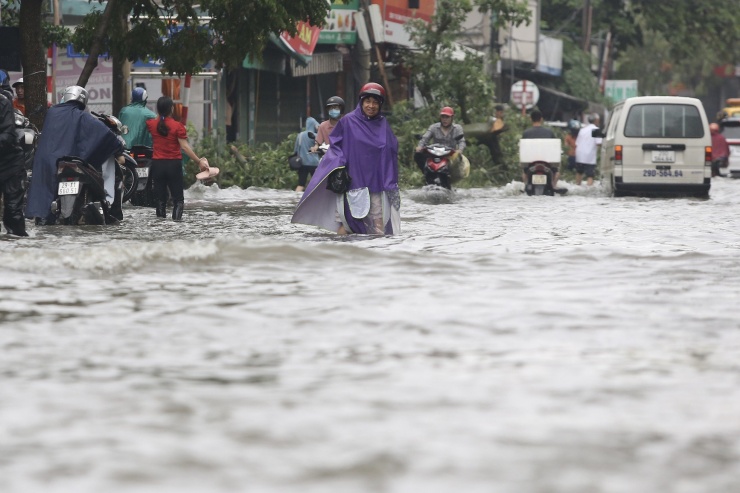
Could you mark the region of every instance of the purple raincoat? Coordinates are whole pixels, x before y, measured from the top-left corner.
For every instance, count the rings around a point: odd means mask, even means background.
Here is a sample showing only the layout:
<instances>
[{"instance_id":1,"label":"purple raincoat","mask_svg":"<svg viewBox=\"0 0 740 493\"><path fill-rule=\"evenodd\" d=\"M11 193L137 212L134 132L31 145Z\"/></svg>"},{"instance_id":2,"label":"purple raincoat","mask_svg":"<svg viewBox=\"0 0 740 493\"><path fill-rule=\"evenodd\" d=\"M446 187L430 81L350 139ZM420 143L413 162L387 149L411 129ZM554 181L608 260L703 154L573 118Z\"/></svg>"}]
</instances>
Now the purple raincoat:
<instances>
[{"instance_id":1,"label":"purple raincoat","mask_svg":"<svg viewBox=\"0 0 740 493\"><path fill-rule=\"evenodd\" d=\"M386 119L380 115L371 119L365 116L359 104L356 109L340 119L330 136L330 148L320 163L297 206L291 222L312 225L336 232L343 223L348 231L360 234L400 234L400 197L398 189L398 142ZM351 179L350 191L344 194L336 194L326 189L326 180L331 171L347 165Z\"/></svg>"}]
</instances>

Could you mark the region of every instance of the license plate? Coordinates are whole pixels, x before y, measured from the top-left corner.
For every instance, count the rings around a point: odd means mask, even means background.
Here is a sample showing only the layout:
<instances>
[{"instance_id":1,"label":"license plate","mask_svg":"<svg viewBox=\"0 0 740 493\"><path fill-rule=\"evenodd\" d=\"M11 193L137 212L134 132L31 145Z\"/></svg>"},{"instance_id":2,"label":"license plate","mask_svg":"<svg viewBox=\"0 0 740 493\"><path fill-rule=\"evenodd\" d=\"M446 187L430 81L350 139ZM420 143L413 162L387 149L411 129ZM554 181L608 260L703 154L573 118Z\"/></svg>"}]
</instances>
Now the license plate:
<instances>
[{"instance_id":1,"label":"license plate","mask_svg":"<svg viewBox=\"0 0 740 493\"><path fill-rule=\"evenodd\" d=\"M547 176L545 175L532 175L532 184L535 185L546 185L547 183Z\"/></svg>"},{"instance_id":2,"label":"license plate","mask_svg":"<svg viewBox=\"0 0 740 493\"><path fill-rule=\"evenodd\" d=\"M136 168L136 171L139 178L148 178L149 168L143 167L141 168Z\"/></svg>"},{"instance_id":3,"label":"license plate","mask_svg":"<svg viewBox=\"0 0 740 493\"><path fill-rule=\"evenodd\" d=\"M63 182L59 182L58 191L58 195L68 195L77 194L79 191L79 187L80 181L65 181Z\"/></svg>"},{"instance_id":4,"label":"license plate","mask_svg":"<svg viewBox=\"0 0 740 493\"><path fill-rule=\"evenodd\" d=\"M661 150L653 150L652 153L652 162L657 163L671 163L675 162L675 151Z\"/></svg>"},{"instance_id":5,"label":"license plate","mask_svg":"<svg viewBox=\"0 0 740 493\"><path fill-rule=\"evenodd\" d=\"M667 169L663 170L651 169L644 169L642 177L653 177L676 178L681 178L684 176L682 170L673 170Z\"/></svg>"}]
</instances>

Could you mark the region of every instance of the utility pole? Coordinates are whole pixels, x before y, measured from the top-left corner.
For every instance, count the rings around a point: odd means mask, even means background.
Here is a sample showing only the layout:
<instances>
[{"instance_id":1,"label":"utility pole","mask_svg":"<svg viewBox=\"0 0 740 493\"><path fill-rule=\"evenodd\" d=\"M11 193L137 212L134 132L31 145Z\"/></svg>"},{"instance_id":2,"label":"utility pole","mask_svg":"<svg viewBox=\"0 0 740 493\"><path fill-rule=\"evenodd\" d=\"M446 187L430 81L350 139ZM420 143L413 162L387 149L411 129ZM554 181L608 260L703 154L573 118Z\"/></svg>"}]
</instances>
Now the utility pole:
<instances>
[{"instance_id":1,"label":"utility pole","mask_svg":"<svg viewBox=\"0 0 740 493\"><path fill-rule=\"evenodd\" d=\"M590 0L584 0L584 6L582 14L582 46L584 51L590 52L590 42L592 26L592 8Z\"/></svg>"}]
</instances>

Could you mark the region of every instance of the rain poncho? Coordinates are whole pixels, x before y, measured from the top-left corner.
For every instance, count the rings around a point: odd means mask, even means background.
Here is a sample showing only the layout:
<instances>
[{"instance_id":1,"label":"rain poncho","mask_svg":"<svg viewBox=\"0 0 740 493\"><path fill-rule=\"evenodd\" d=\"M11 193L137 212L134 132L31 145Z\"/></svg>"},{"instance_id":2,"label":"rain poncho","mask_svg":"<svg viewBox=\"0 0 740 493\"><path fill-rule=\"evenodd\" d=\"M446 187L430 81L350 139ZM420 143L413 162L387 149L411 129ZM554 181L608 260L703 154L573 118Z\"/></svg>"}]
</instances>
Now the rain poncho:
<instances>
[{"instance_id":1,"label":"rain poncho","mask_svg":"<svg viewBox=\"0 0 740 493\"><path fill-rule=\"evenodd\" d=\"M66 156L75 156L88 162L99 169L108 158L123 151L123 146L114 133L108 129L106 125L80 107L79 102L71 101L53 106L48 110L34 159L32 177L25 214L27 218L47 218L50 212L51 203L54 199L57 187L57 159Z\"/></svg>"},{"instance_id":2,"label":"rain poncho","mask_svg":"<svg viewBox=\"0 0 740 493\"><path fill-rule=\"evenodd\" d=\"M146 126L146 120L155 118L158 116L146 107L146 102L142 101L133 102L121 109L119 116L120 122L128 127L128 133L122 136L126 143L126 148L131 149L134 145L138 145L152 147L152 138Z\"/></svg>"},{"instance_id":3,"label":"rain poncho","mask_svg":"<svg viewBox=\"0 0 740 493\"><path fill-rule=\"evenodd\" d=\"M330 149L321 161L308 186L297 206L291 222L318 226L336 232L342 224L350 232L362 234L400 234L400 197L398 189L398 142L386 119L380 115L373 118L365 117L359 104L355 110L343 117L337 124L330 137ZM342 194L336 194L326 189L327 176L334 170L344 166L348 167L351 182L349 192Z\"/></svg>"},{"instance_id":4,"label":"rain poncho","mask_svg":"<svg viewBox=\"0 0 740 493\"><path fill-rule=\"evenodd\" d=\"M311 139L308 135L308 131L316 135L319 125L317 121L314 118L310 117L306 121L306 131L299 133L294 146L294 152L296 152L301 159L304 166L313 167L318 166L319 158L317 154L309 151L315 144L315 137Z\"/></svg>"}]
</instances>

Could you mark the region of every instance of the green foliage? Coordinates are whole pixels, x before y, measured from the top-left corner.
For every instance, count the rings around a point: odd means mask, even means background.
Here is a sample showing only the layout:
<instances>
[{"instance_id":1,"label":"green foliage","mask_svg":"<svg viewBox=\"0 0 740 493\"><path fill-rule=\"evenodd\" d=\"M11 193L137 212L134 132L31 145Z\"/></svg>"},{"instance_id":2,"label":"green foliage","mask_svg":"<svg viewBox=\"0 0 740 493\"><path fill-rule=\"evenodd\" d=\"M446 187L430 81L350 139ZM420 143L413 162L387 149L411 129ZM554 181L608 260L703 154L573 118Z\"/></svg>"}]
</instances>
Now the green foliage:
<instances>
[{"instance_id":1,"label":"green foliage","mask_svg":"<svg viewBox=\"0 0 740 493\"><path fill-rule=\"evenodd\" d=\"M223 146L223 141L213 137L196 138L193 127L189 125L189 136L196 154L207 157L211 165L221 168L217 181L222 188L236 186L241 188L256 187L283 189L294 189L297 184L297 173L289 168L287 161L294 148L296 133L277 144L264 143L254 147L239 143L232 147L247 161L242 163L236 154ZM518 144L522 131L531 125L531 119L507 108L505 115L507 130L500 134L500 144L504 160L497 164L492 161L488 147L478 144L475 138L465 137L468 144L465 153L471 164L471 172L468 178L455 184L457 188L501 186L514 180L520 180L521 173L518 158ZM424 179L413 160L413 155L419 136L433 123L438 121L438 109L425 108L415 109L407 100L394 105L392 114L388 115L388 120L399 142L399 185L401 189L418 188L424 185ZM190 177L190 184L195 181L194 177L198 170L195 163L186 163L186 176Z\"/></svg>"},{"instance_id":2,"label":"green foliage","mask_svg":"<svg viewBox=\"0 0 740 493\"><path fill-rule=\"evenodd\" d=\"M72 32L64 26L57 26L43 18L41 23L42 31L42 46L45 47L55 44L59 46L66 46L71 40ZM18 26L20 13L20 0L7 0L2 7L2 26Z\"/></svg>"},{"instance_id":3,"label":"green foliage","mask_svg":"<svg viewBox=\"0 0 740 493\"><path fill-rule=\"evenodd\" d=\"M591 55L583 50L570 40L566 39L563 44L563 76L557 85L559 89L567 93L588 101L607 103L599 88L597 79L591 71Z\"/></svg>"},{"instance_id":4,"label":"green foliage","mask_svg":"<svg viewBox=\"0 0 740 493\"><path fill-rule=\"evenodd\" d=\"M497 12L496 22L500 24L510 21L517 25L528 20L529 13L525 2L514 0L441 0L430 24L418 19L408 22L406 29L414 42L419 48L415 50L406 50L402 56L405 65L411 70L415 84L428 104L438 106L450 105L459 107L462 122L469 123L490 114L493 105L494 85L485 72L483 57L471 50L464 50L454 43L457 36L462 30L462 24L469 12L476 6L481 10Z\"/></svg>"},{"instance_id":5,"label":"green foliage","mask_svg":"<svg viewBox=\"0 0 740 493\"><path fill-rule=\"evenodd\" d=\"M105 34L105 51L131 60L144 59L159 59L163 61L163 71L170 74L199 73L206 62L214 60L217 67L235 68L240 66L245 56L259 59L271 33L277 35L284 30L296 35L296 24L300 21L306 21L315 26L323 25L327 10L326 0L250 0L201 0L197 5L188 0L109 0L108 4L113 10L112 19L124 19L130 15L129 25L115 21L111 22ZM96 36L100 14L94 12L85 17L75 33L74 44L80 50L89 50ZM209 17L207 25L201 22L201 17ZM181 30L174 30L175 25Z\"/></svg>"}]
</instances>

